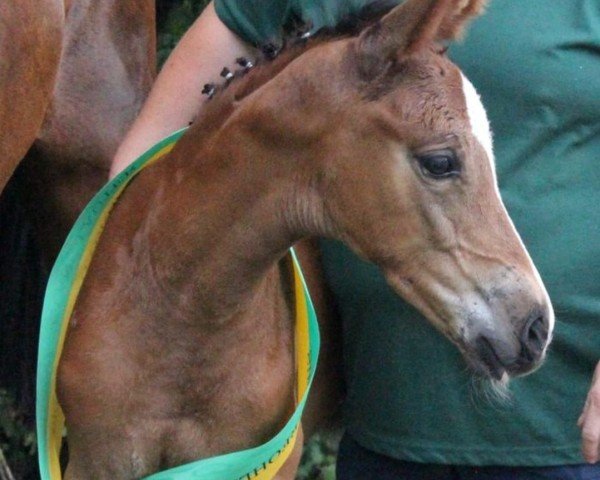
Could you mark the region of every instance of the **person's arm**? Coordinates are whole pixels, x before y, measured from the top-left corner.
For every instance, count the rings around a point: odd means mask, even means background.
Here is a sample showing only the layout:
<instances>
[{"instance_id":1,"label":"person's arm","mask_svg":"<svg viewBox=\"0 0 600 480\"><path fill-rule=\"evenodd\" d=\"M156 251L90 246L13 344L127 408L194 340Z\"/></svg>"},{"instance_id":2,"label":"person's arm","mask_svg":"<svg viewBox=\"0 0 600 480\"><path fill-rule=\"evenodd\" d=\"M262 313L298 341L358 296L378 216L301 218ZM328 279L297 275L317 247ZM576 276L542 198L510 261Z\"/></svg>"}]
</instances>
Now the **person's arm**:
<instances>
[{"instance_id":1,"label":"person's arm","mask_svg":"<svg viewBox=\"0 0 600 480\"><path fill-rule=\"evenodd\" d=\"M118 149L113 161L110 172L110 178L114 177L147 149L172 132L189 124L197 114L206 98L201 94L204 83L219 81L219 74L224 66L234 69L235 59L241 56L253 56L254 49L234 35L218 17L211 2L182 38L167 60L156 80L141 112Z\"/></svg>"},{"instance_id":2,"label":"person's arm","mask_svg":"<svg viewBox=\"0 0 600 480\"><path fill-rule=\"evenodd\" d=\"M582 431L582 449L585 460L590 463L597 463L600 459L600 361L596 367L590 390L587 397L584 409L578 421L578 425Z\"/></svg>"}]
</instances>

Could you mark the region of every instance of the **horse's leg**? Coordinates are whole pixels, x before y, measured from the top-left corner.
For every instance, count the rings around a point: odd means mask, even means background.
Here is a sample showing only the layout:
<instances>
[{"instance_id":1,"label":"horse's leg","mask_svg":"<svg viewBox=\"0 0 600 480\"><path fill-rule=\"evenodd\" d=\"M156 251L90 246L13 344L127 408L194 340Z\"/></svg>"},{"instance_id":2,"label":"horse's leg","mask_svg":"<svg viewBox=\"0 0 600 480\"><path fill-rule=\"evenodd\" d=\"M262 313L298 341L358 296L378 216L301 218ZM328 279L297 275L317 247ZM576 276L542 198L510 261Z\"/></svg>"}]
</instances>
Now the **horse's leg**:
<instances>
[{"instance_id":1,"label":"horse's leg","mask_svg":"<svg viewBox=\"0 0 600 480\"><path fill-rule=\"evenodd\" d=\"M2 61L0 68L0 135L0 192L33 142L42 123L54 85L60 56L64 16L62 0L19 0L0 3L0 57Z\"/></svg>"},{"instance_id":2,"label":"horse's leg","mask_svg":"<svg viewBox=\"0 0 600 480\"><path fill-rule=\"evenodd\" d=\"M25 163L30 184L32 212L36 219L36 227L48 264L53 260L73 222L94 193L105 183L112 158L122 138L137 114L150 88L155 73L155 47L154 4L153 0L72 0L66 19L62 58L52 101L40 133Z\"/></svg>"}]
</instances>

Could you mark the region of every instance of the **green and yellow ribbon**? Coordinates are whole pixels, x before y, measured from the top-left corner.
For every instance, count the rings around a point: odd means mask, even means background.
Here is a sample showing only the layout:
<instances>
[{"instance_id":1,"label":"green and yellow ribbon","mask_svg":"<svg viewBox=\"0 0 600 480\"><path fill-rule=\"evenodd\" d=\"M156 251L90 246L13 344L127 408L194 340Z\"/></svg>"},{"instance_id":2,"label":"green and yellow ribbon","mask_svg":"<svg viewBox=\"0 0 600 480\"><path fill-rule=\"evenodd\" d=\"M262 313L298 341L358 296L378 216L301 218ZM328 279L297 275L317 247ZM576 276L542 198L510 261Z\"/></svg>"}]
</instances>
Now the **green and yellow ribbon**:
<instances>
[{"instance_id":1,"label":"green and yellow ribbon","mask_svg":"<svg viewBox=\"0 0 600 480\"><path fill-rule=\"evenodd\" d=\"M155 162L171 151L186 128L172 134L150 149L101 189L84 210L69 234L50 275L43 306L38 356L37 389L36 409L39 464L42 480L62 480L59 458L65 426L65 420L56 396L56 373L69 320L97 244L113 206L129 182L144 168ZM294 447L303 410L316 368L320 341L316 315L295 252L290 248L290 254L293 262L296 303L295 346L297 389L297 405L293 414L286 424L272 439L261 445L253 448L199 460L151 475L147 480L265 480L272 479L290 455Z\"/></svg>"}]
</instances>

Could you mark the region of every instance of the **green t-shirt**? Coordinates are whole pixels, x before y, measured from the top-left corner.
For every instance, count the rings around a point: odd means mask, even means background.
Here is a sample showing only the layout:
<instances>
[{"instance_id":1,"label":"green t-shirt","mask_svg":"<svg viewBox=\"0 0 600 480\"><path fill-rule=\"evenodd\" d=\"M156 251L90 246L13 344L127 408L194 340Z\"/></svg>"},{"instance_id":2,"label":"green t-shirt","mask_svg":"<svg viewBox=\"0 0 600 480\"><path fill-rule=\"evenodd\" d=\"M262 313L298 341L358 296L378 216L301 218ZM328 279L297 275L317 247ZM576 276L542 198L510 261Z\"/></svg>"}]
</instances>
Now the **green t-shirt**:
<instances>
[{"instance_id":1,"label":"green t-shirt","mask_svg":"<svg viewBox=\"0 0 600 480\"><path fill-rule=\"evenodd\" d=\"M345 368L348 390L344 419L352 437L369 449L401 459L423 462L462 464L547 465L581 463L580 432L576 426L600 351L600 3L595 0L573 0L566 2L493 0L486 15L472 24L464 44L451 47L450 55L479 90L494 130L497 168L503 199L545 282L554 304L557 320L553 343L543 368L525 378L511 381L512 401L506 405L492 404L479 395L457 349L434 330L419 314L391 291L376 268L359 260L340 243L322 241L327 278L334 292L344 323ZM292 10L299 17L309 18L318 26L314 12L330 12L322 24L334 24L339 5L347 2L216 0L217 12L223 21L243 38L258 44L270 38Z\"/></svg>"},{"instance_id":2,"label":"green t-shirt","mask_svg":"<svg viewBox=\"0 0 600 480\"><path fill-rule=\"evenodd\" d=\"M369 0L318 1L312 0L215 0L214 5L218 16L230 29L246 41L254 45L260 45L270 42L278 43L282 36L282 27L288 25L299 19L311 26L311 30L315 31L322 27L331 27L336 25L340 19L360 11L362 7L369 3Z\"/></svg>"}]
</instances>

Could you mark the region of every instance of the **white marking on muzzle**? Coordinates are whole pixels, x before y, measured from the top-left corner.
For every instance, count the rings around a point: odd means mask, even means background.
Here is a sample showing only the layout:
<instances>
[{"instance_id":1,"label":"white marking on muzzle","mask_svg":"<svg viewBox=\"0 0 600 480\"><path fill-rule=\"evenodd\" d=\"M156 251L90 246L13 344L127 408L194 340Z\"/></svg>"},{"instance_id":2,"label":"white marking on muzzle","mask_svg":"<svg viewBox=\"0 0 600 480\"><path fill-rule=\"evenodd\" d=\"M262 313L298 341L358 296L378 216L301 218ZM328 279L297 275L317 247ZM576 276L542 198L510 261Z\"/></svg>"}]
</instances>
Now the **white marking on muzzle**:
<instances>
[{"instance_id":1,"label":"white marking on muzzle","mask_svg":"<svg viewBox=\"0 0 600 480\"><path fill-rule=\"evenodd\" d=\"M472 132L475 138L480 144L486 152L491 168L494 180L495 191L498 198L503 207L504 211L515 234L525 252L536 280L549 307L549 332L548 341L545 347L545 350L550 342L555 321L555 317L552 305L544 283L511 219L501 199L496 177L492 137L490 126L485 109L475 88L465 75L461 72L463 91L466 103L469 120Z\"/></svg>"}]
</instances>

